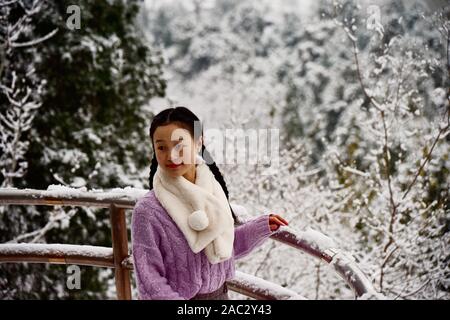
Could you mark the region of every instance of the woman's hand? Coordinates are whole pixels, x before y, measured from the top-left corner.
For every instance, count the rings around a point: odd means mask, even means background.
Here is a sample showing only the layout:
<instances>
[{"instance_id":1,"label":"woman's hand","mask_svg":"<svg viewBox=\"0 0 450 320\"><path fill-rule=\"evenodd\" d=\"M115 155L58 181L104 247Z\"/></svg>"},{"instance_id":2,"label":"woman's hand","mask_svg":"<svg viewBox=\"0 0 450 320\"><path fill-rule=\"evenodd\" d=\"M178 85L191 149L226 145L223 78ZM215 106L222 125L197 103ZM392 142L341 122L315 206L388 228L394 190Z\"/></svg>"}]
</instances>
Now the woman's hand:
<instances>
[{"instance_id":1,"label":"woman's hand","mask_svg":"<svg viewBox=\"0 0 450 320\"><path fill-rule=\"evenodd\" d=\"M269 220L270 230L272 231L276 231L281 226L287 226L288 224L288 222L280 216L275 214L270 214L269 216Z\"/></svg>"}]
</instances>

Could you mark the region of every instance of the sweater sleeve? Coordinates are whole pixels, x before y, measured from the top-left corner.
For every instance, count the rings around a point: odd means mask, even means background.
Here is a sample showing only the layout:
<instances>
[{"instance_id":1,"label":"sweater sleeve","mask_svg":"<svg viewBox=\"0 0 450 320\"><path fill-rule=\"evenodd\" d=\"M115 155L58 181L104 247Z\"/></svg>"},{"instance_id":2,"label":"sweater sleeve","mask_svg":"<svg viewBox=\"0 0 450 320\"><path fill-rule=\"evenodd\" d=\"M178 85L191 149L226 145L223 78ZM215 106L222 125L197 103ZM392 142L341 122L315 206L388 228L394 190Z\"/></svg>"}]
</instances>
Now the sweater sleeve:
<instances>
[{"instance_id":1,"label":"sweater sleeve","mask_svg":"<svg viewBox=\"0 0 450 320\"><path fill-rule=\"evenodd\" d=\"M262 215L239 226L235 228L234 253L235 260L244 257L270 237L273 233L270 229L269 220L269 215Z\"/></svg>"},{"instance_id":2,"label":"sweater sleeve","mask_svg":"<svg viewBox=\"0 0 450 320\"><path fill-rule=\"evenodd\" d=\"M140 207L137 207L133 212L132 230L133 236L133 241L132 245L133 251L134 268L139 297L142 300L186 300L172 289L165 276L165 269L161 252L159 248L155 230L151 225L151 221L142 214Z\"/></svg>"}]
</instances>

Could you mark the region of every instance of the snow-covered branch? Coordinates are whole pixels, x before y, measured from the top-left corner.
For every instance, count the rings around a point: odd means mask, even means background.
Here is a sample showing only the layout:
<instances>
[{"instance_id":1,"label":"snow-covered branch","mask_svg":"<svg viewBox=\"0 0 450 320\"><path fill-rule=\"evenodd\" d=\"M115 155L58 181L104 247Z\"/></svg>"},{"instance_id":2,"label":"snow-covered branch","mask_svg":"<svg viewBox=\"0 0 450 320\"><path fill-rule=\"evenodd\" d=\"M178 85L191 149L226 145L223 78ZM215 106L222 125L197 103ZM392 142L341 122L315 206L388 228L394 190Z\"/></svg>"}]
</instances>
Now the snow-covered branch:
<instances>
[{"instance_id":1,"label":"snow-covered branch","mask_svg":"<svg viewBox=\"0 0 450 320\"><path fill-rule=\"evenodd\" d=\"M74 207L67 212L61 208L58 210L50 211L50 217L48 221L45 226L40 229L24 234L20 235L9 241L6 243L17 243L22 241L26 241L29 243L36 243L40 241L44 237L47 232L60 225L66 226L66 227L70 224L70 219L74 216L77 211ZM30 240L26 239L33 238Z\"/></svg>"},{"instance_id":2,"label":"snow-covered branch","mask_svg":"<svg viewBox=\"0 0 450 320\"><path fill-rule=\"evenodd\" d=\"M16 42L11 42L11 47L16 48L23 47L27 47L36 45L41 43L47 40L55 35L58 31L58 29L55 29L46 35L37 39L36 39L29 41L20 43Z\"/></svg>"},{"instance_id":3,"label":"snow-covered branch","mask_svg":"<svg viewBox=\"0 0 450 320\"><path fill-rule=\"evenodd\" d=\"M12 80L10 86L2 85L1 89L3 93L7 98L10 104L9 108L6 109L4 114L0 114L0 127L1 131L0 140L0 149L2 153L0 157L1 172L4 177L1 187L9 187L14 186L13 179L22 177L26 173L27 164L25 157L28 148L29 142L22 140L24 133L30 130L34 118L41 104L37 102L31 94L31 88L25 87L25 93L23 93L24 89L17 86L17 76L15 71L12 71Z\"/></svg>"},{"instance_id":4,"label":"snow-covered branch","mask_svg":"<svg viewBox=\"0 0 450 320\"><path fill-rule=\"evenodd\" d=\"M27 1L17 0L19 1L3 1L0 6L1 14L7 17L0 26L1 33L6 37L0 46L0 94L5 96L7 103L5 107L1 108L0 119L0 148L1 152L0 159L0 166L3 177L1 187L10 187L14 185L14 179L23 177L26 172L28 165L25 156L30 143L25 138L27 132L31 129L33 121L41 105L39 94L44 83L36 78L35 71L32 61L23 61L22 63L30 66L26 72L22 71L15 52L44 42L56 34L57 28L44 36L22 42L17 41L23 36L29 36L33 28L32 17L43 10L43 2L39 0ZM14 21L10 21L11 11L20 8L23 13Z\"/></svg>"}]
</instances>

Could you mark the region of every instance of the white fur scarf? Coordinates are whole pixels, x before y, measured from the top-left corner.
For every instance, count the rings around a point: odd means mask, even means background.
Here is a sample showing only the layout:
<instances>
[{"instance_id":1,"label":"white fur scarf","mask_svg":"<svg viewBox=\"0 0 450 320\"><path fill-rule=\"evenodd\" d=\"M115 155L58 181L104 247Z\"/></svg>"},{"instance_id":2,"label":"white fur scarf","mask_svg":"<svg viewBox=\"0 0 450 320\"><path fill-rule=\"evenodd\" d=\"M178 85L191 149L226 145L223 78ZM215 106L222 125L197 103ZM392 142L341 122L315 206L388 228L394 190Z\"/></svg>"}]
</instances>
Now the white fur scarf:
<instances>
[{"instance_id":1,"label":"white fur scarf","mask_svg":"<svg viewBox=\"0 0 450 320\"><path fill-rule=\"evenodd\" d=\"M190 247L194 253L199 253L203 248L208 259L212 264L224 261L230 258L232 254L234 239L234 220L225 193L205 162L196 165L196 175L195 184L181 176L177 177L171 177L158 167L153 180L153 187L157 198L177 225L184 235Z\"/></svg>"}]
</instances>

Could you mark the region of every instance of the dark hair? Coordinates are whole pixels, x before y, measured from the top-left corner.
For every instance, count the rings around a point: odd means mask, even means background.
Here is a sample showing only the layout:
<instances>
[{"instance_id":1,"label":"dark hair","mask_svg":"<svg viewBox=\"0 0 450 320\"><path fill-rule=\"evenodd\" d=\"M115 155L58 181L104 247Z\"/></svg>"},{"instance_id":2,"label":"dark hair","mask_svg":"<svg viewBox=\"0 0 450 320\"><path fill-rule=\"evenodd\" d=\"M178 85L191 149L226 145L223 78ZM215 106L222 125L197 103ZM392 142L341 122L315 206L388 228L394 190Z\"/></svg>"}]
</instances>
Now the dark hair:
<instances>
[{"instance_id":1,"label":"dark hair","mask_svg":"<svg viewBox=\"0 0 450 320\"><path fill-rule=\"evenodd\" d=\"M153 156L150 167L149 186L149 190L153 189L153 178L156 172L158 165L155 151L153 143L153 137L154 133L158 127L174 123L178 124L189 131L194 139L198 139L203 133L203 128L201 127L201 131L193 129L195 123L201 124L200 119L191 111L185 107L179 105L178 107L166 109L155 115L152 121L149 132L150 137L153 148ZM221 186L225 194L227 199L229 199L229 193L224 178L212 157L203 144L202 145L201 156L202 156L215 178ZM235 224L237 221L236 216L230 204L229 204Z\"/></svg>"}]
</instances>

